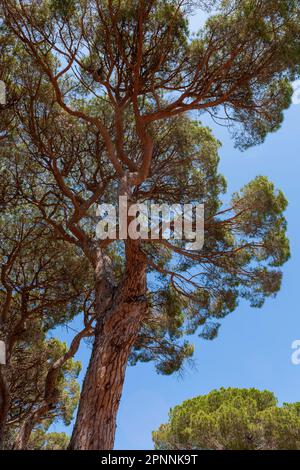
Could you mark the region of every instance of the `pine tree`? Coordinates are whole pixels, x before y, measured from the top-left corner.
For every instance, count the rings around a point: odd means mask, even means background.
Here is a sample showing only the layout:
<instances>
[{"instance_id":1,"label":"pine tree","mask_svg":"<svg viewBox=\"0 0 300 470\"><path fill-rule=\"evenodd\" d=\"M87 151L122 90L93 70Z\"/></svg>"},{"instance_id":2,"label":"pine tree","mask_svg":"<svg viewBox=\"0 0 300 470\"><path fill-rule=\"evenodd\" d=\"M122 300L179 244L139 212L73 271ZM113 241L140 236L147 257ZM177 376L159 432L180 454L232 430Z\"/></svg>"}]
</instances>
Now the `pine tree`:
<instances>
[{"instance_id":1,"label":"pine tree","mask_svg":"<svg viewBox=\"0 0 300 470\"><path fill-rule=\"evenodd\" d=\"M77 419L70 445L71 449L109 449L113 446L117 414L127 362L155 360L159 372L170 373L181 368L184 359L191 356L192 348L183 337L198 330L206 339L216 336L221 319L235 309L240 297L248 299L252 306L261 306L266 297L276 294L281 284L280 266L290 257L283 213L288 202L265 177L258 177L233 196L230 207L222 207L220 201L226 186L217 169L219 143L191 112L208 113L232 128L238 147L244 148L261 142L281 126L284 110L291 104L292 88L289 82L299 75L300 6L298 0L229 0L212 2L217 11L194 38L189 33L188 16L195 2L184 0L85 0L26 2L3 0L2 43L13 63L11 68L2 68L12 109L4 111L3 123L4 135L1 155L9 164L14 183L24 203L34 207L55 237L78 251L94 277L94 341L92 355L83 386ZM205 203L205 244L203 250L191 251L186 240L98 240L95 236L95 204L104 202L116 204L120 196L126 196L133 202L150 200L159 203ZM8 137L5 130L10 126L14 129Z\"/></svg>"},{"instance_id":2,"label":"pine tree","mask_svg":"<svg viewBox=\"0 0 300 470\"><path fill-rule=\"evenodd\" d=\"M261 391L254 389L223 388L186 401L170 410L168 423L160 426L158 430L153 433L153 438L156 448L162 450L202 449L221 450L296 450L300 448L300 403L284 404L280 407L274 394L268 391Z\"/></svg>"}]
</instances>

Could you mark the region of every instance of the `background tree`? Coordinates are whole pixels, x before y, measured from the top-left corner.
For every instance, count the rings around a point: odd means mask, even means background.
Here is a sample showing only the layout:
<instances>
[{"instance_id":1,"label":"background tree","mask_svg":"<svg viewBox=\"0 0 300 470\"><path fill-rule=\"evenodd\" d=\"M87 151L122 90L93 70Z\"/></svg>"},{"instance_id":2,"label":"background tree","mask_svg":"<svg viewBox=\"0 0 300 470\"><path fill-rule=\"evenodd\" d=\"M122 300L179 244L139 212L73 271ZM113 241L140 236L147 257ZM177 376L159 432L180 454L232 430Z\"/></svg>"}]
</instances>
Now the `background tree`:
<instances>
[{"instance_id":1,"label":"background tree","mask_svg":"<svg viewBox=\"0 0 300 470\"><path fill-rule=\"evenodd\" d=\"M28 447L29 450L66 450L68 446L69 442L69 437L64 433L59 433L51 432L47 433L41 429L37 429L32 435Z\"/></svg>"},{"instance_id":2,"label":"background tree","mask_svg":"<svg viewBox=\"0 0 300 470\"><path fill-rule=\"evenodd\" d=\"M87 259L94 274L94 340L92 356L83 386L77 419L71 442L72 449L109 449L113 446L117 412L128 360L155 360L160 372L169 373L180 368L183 360L191 355L193 349L181 339L199 329L204 337L213 338L217 333L220 318L234 310L240 297L248 298L253 306L260 306L266 297L275 294L280 287L281 275L278 268L290 257L283 214L287 201L266 178L259 177L234 196L230 207L221 208L220 197L225 188L224 181L217 171L218 143L188 112L209 113L235 129L237 144L244 148L263 141L267 134L279 129L284 111L291 102L292 88L289 83L299 72L300 5L298 0L273 0L268 2L241 0L214 2L218 11L195 38L190 36L187 17L194 2L181 0L119 1L80 0L28 2L3 0L3 38L13 37L13 44L6 47L16 60L7 77L8 84L21 98L13 107L14 135L4 141L2 156L24 167L24 173L14 172L15 183L25 203L36 208L57 239L74 247ZM179 202L205 202L205 245L202 251L191 251L186 241L147 240L98 241L95 237L94 203L116 202L119 195L129 196L130 201Z\"/></svg>"},{"instance_id":3,"label":"background tree","mask_svg":"<svg viewBox=\"0 0 300 470\"><path fill-rule=\"evenodd\" d=\"M153 438L156 448L160 450L206 449L223 450L300 450L300 403L286 404L279 408L275 395L268 391L261 391L254 389L221 388L219 391L215 390L206 395L196 397L186 401L170 410L168 423L160 426L158 430L153 433Z\"/></svg>"},{"instance_id":4,"label":"background tree","mask_svg":"<svg viewBox=\"0 0 300 470\"><path fill-rule=\"evenodd\" d=\"M0 442L6 448L26 448L32 430L41 425L48 427L55 421L61 419L69 425L78 402L80 388L76 380L80 371L80 364L72 359L78 348L81 339L90 335L89 312L91 302L88 275L83 262L69 246L55 240L45 224L41 223L34 208L21 204L17 187L11 187L13 170L4 158L0 178L0 235L1 239L0 254L0 272L1 276L0 295L0 337L6 345L6 364L1 366L0 373ZM80 312L84 312L85 320L85 328L75 336L69 349L66 345L51 337L51 330L69 321Z\"/></svg>"},{"instance_id":5,"label":"background tree","mask_svg":"<svg viewBox=\"0 0 300 470\"><path fill-rule=\"evenodd\" d=\"M6 447L12 444L16 448L26 448L31 431L38 425L46 420L49 426L54 420L63 419L66 424L70 422L78 401L79 385L75 380L80 370L80 364L71 360L78 348L81 339L92 334L87 320L84 329L75 336L69 349L63 344L51 337L51 329L67 322L81 309L87 314L81 301L86 303L86 308L89 301L89 293L85 292L79 276L82 263L76 265L71 253L54 243L51 250L51 240L42 238L41 227L37 228L25 221L23 213L20 221L16 210L13 219L9 222L2 212L1 239L1 288L0 292L1 338L6 343L6 364L1 367L0 375L1 407L1 437L5 442ZM69 273L65 270L67 266L79 275L74 283L69 281Z\"/></svg>"},{"instance_id":6,"label":"background tree","mask_svg":"<svg viewBox=\"0 0 300 470\"><path fill-rule=\"evenodd\" d=\"M24 339L15 349L10 362L9 390L10 404L5 425L4 448L9 449L30 449L35 445L42 448L42 439L44 447L51 443L51 436L46 433L50 425L60 420L66 425L70 424L75 409L78 403L80 388L77 379L80 369L80 363L70 360L60 368L59 373L54 386L45 393L45 388L51 367L67 350L66 345L53 339L45 341L38 339L35 331L26 345Z\"/></svg>"}]
</instances>

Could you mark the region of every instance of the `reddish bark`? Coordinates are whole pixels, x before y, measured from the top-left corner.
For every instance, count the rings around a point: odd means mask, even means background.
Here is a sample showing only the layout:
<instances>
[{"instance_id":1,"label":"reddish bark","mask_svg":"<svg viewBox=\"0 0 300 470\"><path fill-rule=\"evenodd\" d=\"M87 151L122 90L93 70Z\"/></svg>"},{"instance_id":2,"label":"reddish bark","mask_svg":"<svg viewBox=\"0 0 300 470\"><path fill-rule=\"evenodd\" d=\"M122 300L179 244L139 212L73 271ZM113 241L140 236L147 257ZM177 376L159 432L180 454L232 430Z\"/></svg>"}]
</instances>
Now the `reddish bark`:
<instances>
[{"instance_id":1,"label":"reddish bark","mask_svg":"<svg viewBox=\"0 0 300 470\"><path fill-rule=\"evenodd\" d=\"M116 428L116 419L124 382L126 368L130 352L140 328L141 323L147 312L146 289L146 263L136 252L134 257L128 256L133 261L127 263L128 267L121 284L117 289L105 311L101 310L101 301L98 302L99 313L93 350L88 369L83 386L77 418L70 444L70 449L81 450L109 450L113 448ZM98 288L98 298L101 294L101 288Z\"/></svg>"}]
</instances>

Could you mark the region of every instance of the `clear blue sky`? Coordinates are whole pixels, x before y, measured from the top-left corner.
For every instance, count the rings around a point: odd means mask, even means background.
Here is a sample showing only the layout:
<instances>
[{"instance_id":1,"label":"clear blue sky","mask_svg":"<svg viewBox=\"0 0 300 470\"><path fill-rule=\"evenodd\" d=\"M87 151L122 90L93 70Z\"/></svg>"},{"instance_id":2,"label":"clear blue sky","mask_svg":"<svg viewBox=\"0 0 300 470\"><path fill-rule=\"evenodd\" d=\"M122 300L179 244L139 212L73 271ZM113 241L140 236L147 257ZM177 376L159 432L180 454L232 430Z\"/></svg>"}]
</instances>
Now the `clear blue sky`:
<instances>
[{"instance_id":1,"label":"clear blue sky","mask_svg":"<svg viewBox=\"0 0 300 470\"><path fill-rule=\"evenodd\" d=\"M300 226L300 105L293 105L286 113L284 123L280 131L269 136L264 144L242 153L235 149L227 130L210 122L215 135L222 142L220 170L227 178L229 194L233 192L258 175L267 175L277 187L283 190L289 201L289 207L286 213L289 237L291 242L292 258L285 266L282 290L275 299L269 299L262 309L251 309L248 304L242 302L235 312L224 320L217 339L210 342L195 337L195 369L186 369L183 377L174 376L168 377L157 375L152 364L128 367L125 385L118 418L116 449L152 449L151 431L167 420L169 408L187 399L220 387L255 387L259 389L269 389L276 394L280 402L300 401L300 366L293 365L291 361L292 350L291 345L293 341L300 338L300 310L299 306L300 276L299 270L300 260L299 234ZM91 351L83 345L77 356L85 367ZM195 16L191 22L194 29L203 17ZM54 430L72 432L60 425L55 425ZM69 340L71 335L64 333L63 340Z\"/></svg>"}]
</instances>

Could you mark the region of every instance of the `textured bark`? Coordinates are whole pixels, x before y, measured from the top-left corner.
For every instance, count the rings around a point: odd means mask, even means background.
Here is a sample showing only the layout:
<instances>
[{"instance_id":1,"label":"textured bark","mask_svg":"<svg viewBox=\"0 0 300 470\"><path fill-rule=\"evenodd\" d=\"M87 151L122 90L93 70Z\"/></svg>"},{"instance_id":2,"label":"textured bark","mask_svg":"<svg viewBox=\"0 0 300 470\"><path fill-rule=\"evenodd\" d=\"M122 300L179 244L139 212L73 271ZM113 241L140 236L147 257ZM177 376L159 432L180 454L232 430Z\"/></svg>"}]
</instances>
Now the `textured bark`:
<instances>
[{"instance_id":1,"label":"textured bark","mask_svg":"<svg viewBox=\"0 0 300 470\"><path fill-rule=\"evenodd\" d=\"M76 423L74 429L70 444L70 449L79 450L109 450L113 448L116 428L116 419L123 386L128 358L144 317L147 312L146 289L146 265L143 259L136 254L129 263L121 285L117 288L111 300L105 310L101 310L101 288L98 293L99 307L99 313L93 350L88 369L83 386Z\"/></svg>"},{"instance_id":2,"label":"textured bark","mask_svg":"<svg viewBox=\"0 0 300 470\"><path fill-rule=\"evenodd\" d=\"M5 427L8 413L10 404L10 400L9 389L6 378L4 370L3 371L4 367L0 365L0 450L2 450L4 445L4 439Z\"/></svg>"},{"instance_id":3,"label":"textured bark","mask_svg":"<svg viewBox=\"0 0 300 470\"><path fill-rule=\"evenodd\" d=\"M28 447L27 446L29 440L35 423L29 419L27 419L21 426L18 433L14 443L14 450L24 450Z\"/></svg>"}]
</instances>

